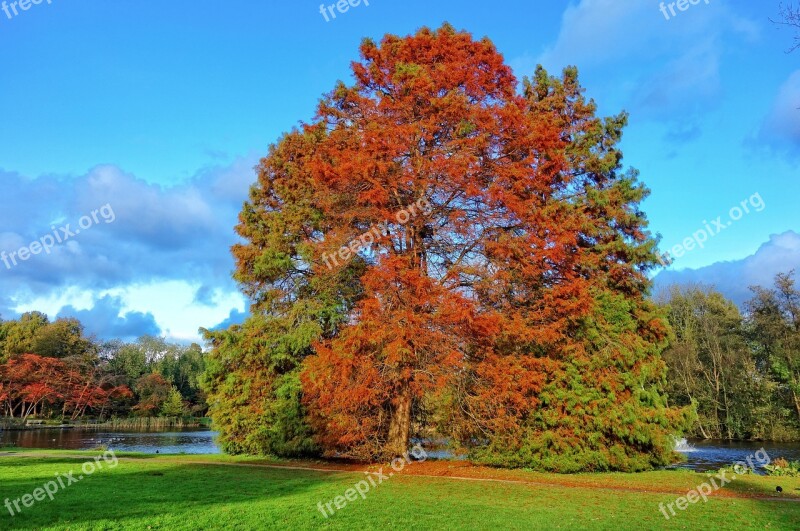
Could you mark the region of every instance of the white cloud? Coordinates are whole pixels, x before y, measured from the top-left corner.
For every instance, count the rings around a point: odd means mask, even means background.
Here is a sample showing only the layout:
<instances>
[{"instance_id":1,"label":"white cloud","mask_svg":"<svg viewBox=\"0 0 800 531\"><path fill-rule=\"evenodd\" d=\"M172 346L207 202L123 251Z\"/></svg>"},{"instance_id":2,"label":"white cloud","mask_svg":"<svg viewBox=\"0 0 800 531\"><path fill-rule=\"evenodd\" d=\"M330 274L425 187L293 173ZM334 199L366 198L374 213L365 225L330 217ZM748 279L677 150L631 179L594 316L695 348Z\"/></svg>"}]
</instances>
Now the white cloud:
<instances>
[{"instance_id":1,"label":"white cloud","mask_svg":"<svg viewBox=\"0 0 800 531\"><path fill-rule=\"evenodd\" d=\"M576 4L570 4L565 10L557 39L534 60L530 53L511 60L512 66L526 74L532 72L536 63L542 63L550 72L560 72L565 65L576 65L582 71L597 69L604 86L599 88L618 98L625 108L660 119L690 114L717 101L721 93L721 74L723 53L733 40L752 42L760 37L761 25L736 14L729 5L721 2L699 3L667 21L659 9L659 2L643 2L639 0L582 0Z\"/></svg>"},{"instance_id":2,"label":"white cloud","mask_svg":"<svg viewBox=\"0 0 800 531\"><path fill-rule=\"evenodd\" d=\"M79 218L107 204L112 206L115 217L112 223L100 222L61 245L7 269L0 261L0 313L5 319L24 311L40 310L53 317L61 313L80 314L97 327L89 331L107 339L114 330L134 335L138 326L144 334L159 330L175 340L198 340L197 327L210 327L245 309L244 299L230 276L234 266L229 247L237 241L233 228L254 177L255 156L239 158L231 166L204 168L192 178L172 187L149 183L111 165L98 166L78 177L43 176L31 179L12 173L0 173L0 251L11 253L51 232L51 224L71 223L73 230Z\"/></svg>"},{"instance_id":3,"label":"white cloud","mask_svg":"<svg viewBox=\"0 0 800 531\"><path fill-rule=\"evenodd\" d=\"M198 327L213 327L228 318L232 310L243 312L246 307L245 298L237 291L216 290L213 297L214 305L210 306L196 301L195 296L201 285L185 281L168 281L129 286L108 291L108 294L119 298L123 303L122 310L126 312L139 312L152 314L157 324L168 337L183 341L199 341Z\"/></svg>"},{"instance_id":4,"label":"white cloud","mask_svg":"<svg viewBox=\"0 0 800 531\"><path fill-rule=\"evenodd\" d=\"M569 64L576 64L580 67L589 67L632 57L641 57L653 54L652 44L655 25L660 23L657 16L659 12L651 4L637 0L583 0L576 5L569 5L563 14L561 29L555 43L549 47L539 56L538 61L550 69L558 69Z\"/></svg>"},{"instance_id":5,"label":"white cloud","mask_svg":"<svg viewBox=\"0 0 800 531\"><path fill-rule=\"evenodd\" d=\"M800 70L797 70L781 85L773 101L772 107L764 121L758 134L759 141L777 148L800 148Z\"/></svg>"},{"instance_id":6,"label":"white cloud","mask_svg":"<svg viewBox=\"0 0 800 531\"><path fill-rule=\"evenodd\" d=\"M741 260L733 261L719 262L697 269L686 269L677 271L667 270L660 272L654 279L657 292L661 291L673 284L699 284L713 286L736 303L741 305L751 297L749 287L754 285L770 287L776 274L795 270L800 274L800 233L789 231L784 233L770 236L770 240L762 245L754 254Z\"/></svg>"}]
</instances>

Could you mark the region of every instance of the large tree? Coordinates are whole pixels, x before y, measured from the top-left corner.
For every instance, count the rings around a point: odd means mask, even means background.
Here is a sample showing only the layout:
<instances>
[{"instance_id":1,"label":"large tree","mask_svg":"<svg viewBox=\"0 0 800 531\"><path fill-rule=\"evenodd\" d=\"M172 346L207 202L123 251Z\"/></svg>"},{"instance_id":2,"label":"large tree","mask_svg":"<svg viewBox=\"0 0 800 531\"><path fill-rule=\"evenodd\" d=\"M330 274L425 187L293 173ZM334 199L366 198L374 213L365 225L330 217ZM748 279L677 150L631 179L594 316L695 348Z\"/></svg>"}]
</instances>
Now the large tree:
<instances>
[{"instance_id":1,"label":"large tree","mask_svg":"<svg viewBox=\"0 0 800 531\"><path fill-rule=\"evenodd\" d=\"M246 242L234 247L238 279L269 327L255 356L266 383L287 371L301 373L303 400L315 439L328 454L384 458L405 453L411 436L429 432L435 422L451 439L481 446L484 460L510 464L532 463L553 468L640 468L665 461L670 450L669 435L679 430L683 412L666 408L661 394L664 366L657 354L667 333L663 322L644 299L648 284L645 273L655 262L655 247L638 204L646 194L633 172L620 172L619 140L626 116L596 119L594 103L584 101L574 68L555 80L540 68L520 95L516 79L488 38L479 41L446 25L435 31L424 29L409 37L386 36L379 44L366 39L361 47L362 60L353 64L354 85L340 84L321 101L315 121L285 135L263 160L237 230ZM543 457L573 445L579 449L564 467ZM217 390L235 381L220 372ZM238 339L216 335L219 345L230 345ZM286 352L282 366L269 359Z\"/></svg>"}]
</instances>

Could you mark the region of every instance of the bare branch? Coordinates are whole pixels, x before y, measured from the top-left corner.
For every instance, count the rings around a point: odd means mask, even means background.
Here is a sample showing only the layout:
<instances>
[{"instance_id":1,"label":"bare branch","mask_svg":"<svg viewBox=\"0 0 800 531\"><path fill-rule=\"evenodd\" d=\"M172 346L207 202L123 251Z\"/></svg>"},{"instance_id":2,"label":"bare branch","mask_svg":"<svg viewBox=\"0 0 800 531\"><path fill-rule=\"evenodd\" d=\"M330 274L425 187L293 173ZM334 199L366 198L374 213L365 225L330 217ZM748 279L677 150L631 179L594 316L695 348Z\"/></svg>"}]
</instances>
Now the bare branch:
<instances>
[{"instance_id":1,"label":"bare branch","mask_svg":"<svg viewBox=\"0 0 800 531\"><path fill-rule=\"evenodd\" d=\"M800 48L800 6L796 6L791 2L785 5L782 2L779 6L779 20L769 19L775 24L791 27L796 29L797 33L794 37L794 42L791 48L786 53L790 53Z\"/></svg>"}]
</instances>

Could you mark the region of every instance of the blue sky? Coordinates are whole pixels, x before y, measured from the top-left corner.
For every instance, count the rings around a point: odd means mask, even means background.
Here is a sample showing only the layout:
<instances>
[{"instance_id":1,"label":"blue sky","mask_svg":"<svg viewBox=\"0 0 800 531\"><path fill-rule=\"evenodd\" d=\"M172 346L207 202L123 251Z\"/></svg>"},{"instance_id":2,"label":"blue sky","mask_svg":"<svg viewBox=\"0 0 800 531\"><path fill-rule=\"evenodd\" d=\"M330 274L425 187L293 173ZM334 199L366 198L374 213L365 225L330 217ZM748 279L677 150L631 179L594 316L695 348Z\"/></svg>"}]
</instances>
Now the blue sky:
<instances>
[{"instance_id":1,"label":"blue sky","mask_svg":"<svg viewBox=\"0 0 800 531\"><path fill-rule=\"evenodd\" d=\"M447 21L480 37L489 36L521 79L540 62L555 73L568 64L578 65L584 85L604 115L626 110L632 115L623 143L626 165L637 168L653 194L643 205L666 250L680 242L757 193L765 206L748 214L679 259L658 280L714 282L740 301L748 283L766 283L775 272L800 266L800 178L800 51L787 55L793 33L768 21L777 14L779 1L703 0L667 20L654 0L507 1L497 2L369 0L327 22L319 12L321 2L161 1L44 0L11 18L0 11L0 249L9 253L108 203L116 214L112 224L101 221L57 248L8 268L0 262L0 313L5 319L34 308L52 315L77 315L100 337L161 334L180 340L197 339L197 328L240 319L247 306L230 279L233 226L254 174L251 168L281 133L312 116L318 98L340 79L350 80L349 66L363 37L380 38L384 33L406 34Z\"/></svg>"}]
</instances>

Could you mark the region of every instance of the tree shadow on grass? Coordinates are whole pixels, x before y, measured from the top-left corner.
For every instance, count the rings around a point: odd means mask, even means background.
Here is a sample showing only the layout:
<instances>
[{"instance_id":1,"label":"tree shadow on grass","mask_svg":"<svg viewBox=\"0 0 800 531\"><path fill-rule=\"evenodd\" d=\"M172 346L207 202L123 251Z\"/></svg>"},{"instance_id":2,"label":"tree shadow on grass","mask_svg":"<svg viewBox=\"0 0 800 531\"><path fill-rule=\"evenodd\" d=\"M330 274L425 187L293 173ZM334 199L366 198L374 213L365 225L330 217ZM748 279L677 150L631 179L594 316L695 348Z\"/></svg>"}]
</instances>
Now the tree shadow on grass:
<instances>
[{"instance_id":1,"label":"tree shadow on grass","mask_svg":"<svg viewBox=\"0 0 800 531\"><path fill-rule=\"evenodd\" d=\"M726 514L726 529L761 529L765 528L795 530L800 529L800 489L795 490L800 484L800 479L790 479L782 483L787 487L783 493L776 492L775 488L784 478L769 478L761 476L745 476L734 479L731 473L727 473L724 477L730 481L722 486L720 490L712 490L707 503L716 505L717 511ZM707 475L698 474L696 489L700 489L704 483L708 489L712 489L712 477L719 487L721 479L714 474ZM705 506L701 498L693 504L689 503L686 511L692 510L693 506ZM749 499L720 495L720 492L736 493ZM720 505L725 503L725 508L721 510ZM681 523L679 517L674 523Z\"/></svg>"},{"instance_id":2,"label":"tree shadow on grass","mask_svg":"<svg viewBox=\"0 0 800 531\"><path fill-rule=\"evenodd\" d=\"M282 513L288 510L307 511L310 519L315 511L316 496L311 496L313 503L309 502L309 493L319 491L319 501L326 501L343 492L342 485L354 482L352 474L329 473L249 467L148 462L144 463L120 461L116 468L108 468L109 464L104 463L104 468L57 492L52 501L46 498L12 518L5 507L0 505L0 529L38 529L44 527L70 528L120 526L126 524L139 529L185 515L188 528L193 515L204 521L217 512L241 515L241 507L258 502L268 512L272 509ZM65 474L72 470L76 479L81 473L82 462L71 459L20 460L15 463L0 462L0 504L8 497L12 502L55 478L56 473ZM12 473L4 472L9 467L14 468Z\"/></svg>"}]
</instances>

